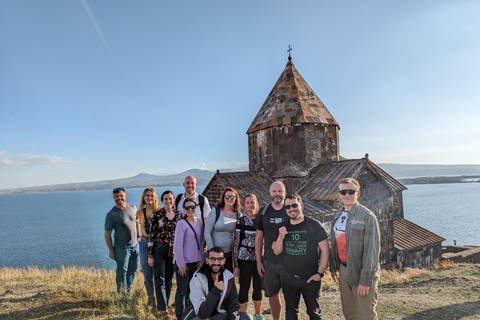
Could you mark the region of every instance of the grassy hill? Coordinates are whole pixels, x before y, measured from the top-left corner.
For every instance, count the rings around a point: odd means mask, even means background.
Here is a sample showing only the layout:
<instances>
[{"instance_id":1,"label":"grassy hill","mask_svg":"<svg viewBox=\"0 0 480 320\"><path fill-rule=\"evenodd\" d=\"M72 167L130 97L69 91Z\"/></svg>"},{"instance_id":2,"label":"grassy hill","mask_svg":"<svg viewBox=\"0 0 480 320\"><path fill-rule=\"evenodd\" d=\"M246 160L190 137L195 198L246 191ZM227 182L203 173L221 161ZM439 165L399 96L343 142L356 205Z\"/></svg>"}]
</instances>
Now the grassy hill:
<instances>
[{"instance_id":1,"label":"grassy hill","mask_svg":"<svg viewBox=\"0 0 480 320\"><path fill-rule=\"evenodd\" d=\"M157 319L156 311L146 306L147 298L143 283L143 275L138 271L132 294L125 298L115 295L115 274L113 270L73 267L48 270L31 267L26 269L0 268L0 319L18 320L35 319ZM379 319L460 319L467 320L480 319L480 264L443 262L431 270L421 269L407 269L403 271L391 271L383 270L379 287L379 300L378 307ZM321 283L323 288L321 303L324 319L344 319L341 311L339 291L328 274ZM267 299L264 299L264 315L270 320ZM300 319L308 319L303 305L300 314Z\"/></svg>"}]
</instances>

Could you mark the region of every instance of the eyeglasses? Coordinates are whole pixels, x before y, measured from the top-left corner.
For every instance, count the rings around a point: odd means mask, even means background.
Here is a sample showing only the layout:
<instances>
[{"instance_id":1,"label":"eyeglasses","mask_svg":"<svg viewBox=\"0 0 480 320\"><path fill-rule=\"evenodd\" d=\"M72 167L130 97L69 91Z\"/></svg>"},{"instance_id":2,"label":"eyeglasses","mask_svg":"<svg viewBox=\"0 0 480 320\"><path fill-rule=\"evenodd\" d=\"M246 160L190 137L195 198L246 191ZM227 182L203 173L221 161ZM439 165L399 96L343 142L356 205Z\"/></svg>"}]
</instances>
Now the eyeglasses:
<instances>
[{"instance_id":1,"label":"eyeglasses","mask_svg":"<svg viewBox=\"0 0 480 320\"><path fill-rule=\"evenodd\" d=\"M190 206L184 206L185 211L186 210L190 210L191 209L192 210L196 208L196 205L192 205Z\"/></svg>"},{"instance_id":2,"label":"eyeglasses","mask_svg":"<svg viewBox=\"0 0 480 320\"><path fill-rule=\"evenodd\" d=\"M292 208L294 209L298 207L299 207L300 204L296 203L295 203L291 205L285 205L285 209L288 210Z\"/></svg>"},{"instance_id":3,"label":"eyeglasses","mask_svg":"<svg viewBox=\"0 0 480 320\"><path fill-rule=\"evenodd\" d=\"M358 191L356 190L347 189L345 190L341 190L338 192L342 195L346 195L348 192L348 195L353 195Z\"/></svg>"},{"instance_id":4,"label":"eyeglasses","mask_svg":"<svg viewBox=\"0 0 480 320\"><path fill-rule=\"evenodd\" d=\"M222 257L209 257L208 259L213 262L218 261L216 262L220 262L224 260L226 258Z\"/></svg>"},{"instance_id":5,"label":"eyeglasses","mask_svg":"<svg viewBox=\"0 0 480 320\"><path fill-rule=\"evenodd\" d=\"M118 187L120 188L115 188L114 187L113 192L124 191L126 190L122 187Z\"/></svg>"},{"instance_id":6,"label":"eyeglasses","mask_svg":"<svg viewBox=\"0 0 480 320\"><path fill-rule=\"evenodd\" d=\"M231 196L225 195L224 197L226 200L231 199L233 200L235 197L235 195L229 195Z\"/></svg>"}]
</instances>

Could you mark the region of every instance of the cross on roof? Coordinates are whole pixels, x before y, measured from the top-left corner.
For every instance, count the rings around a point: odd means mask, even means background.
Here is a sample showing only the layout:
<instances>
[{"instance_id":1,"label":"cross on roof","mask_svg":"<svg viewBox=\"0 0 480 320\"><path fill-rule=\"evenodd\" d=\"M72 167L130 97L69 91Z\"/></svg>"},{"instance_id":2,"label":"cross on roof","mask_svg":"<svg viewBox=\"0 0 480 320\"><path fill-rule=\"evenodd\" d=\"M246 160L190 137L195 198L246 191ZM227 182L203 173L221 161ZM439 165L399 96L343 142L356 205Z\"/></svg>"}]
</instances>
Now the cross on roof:
<instances>
[{"instance_id":1,"label":"cross on roof","mask_svg":"<svg viewBox=\"0 0 480 320\"><path fill-rule=\"evenodd\" d=\"M289 44L289 49L287 51L289 55L289 61L291 58L290 51L292 51L292 49L290 45Z\"/></svg>"}]
</instances>

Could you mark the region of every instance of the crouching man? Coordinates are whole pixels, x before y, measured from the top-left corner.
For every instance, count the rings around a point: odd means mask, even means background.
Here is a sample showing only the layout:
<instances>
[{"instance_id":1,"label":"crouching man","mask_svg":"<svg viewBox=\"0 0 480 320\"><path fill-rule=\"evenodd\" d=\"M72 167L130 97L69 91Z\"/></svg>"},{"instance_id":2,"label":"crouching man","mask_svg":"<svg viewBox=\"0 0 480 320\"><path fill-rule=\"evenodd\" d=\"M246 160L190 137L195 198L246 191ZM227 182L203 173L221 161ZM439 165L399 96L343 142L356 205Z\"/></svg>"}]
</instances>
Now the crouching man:
<instances>
[{"instance_id":1,"label":"crouching man","mask_svg":"<svg viewBox=\"0 0 480 320\"><path fill-rule=\"evenodd\" d=\"M219 247L212 247L207 253L206 263L195 273L190 283L190 300L193 306L193 310L184 313L183 319L199 319L222 320L251 320L252 318L249 314L239 311L238 295L234 280L233 274L224 268L225 258L223 250Z\"/></svg>"}]
</instances>

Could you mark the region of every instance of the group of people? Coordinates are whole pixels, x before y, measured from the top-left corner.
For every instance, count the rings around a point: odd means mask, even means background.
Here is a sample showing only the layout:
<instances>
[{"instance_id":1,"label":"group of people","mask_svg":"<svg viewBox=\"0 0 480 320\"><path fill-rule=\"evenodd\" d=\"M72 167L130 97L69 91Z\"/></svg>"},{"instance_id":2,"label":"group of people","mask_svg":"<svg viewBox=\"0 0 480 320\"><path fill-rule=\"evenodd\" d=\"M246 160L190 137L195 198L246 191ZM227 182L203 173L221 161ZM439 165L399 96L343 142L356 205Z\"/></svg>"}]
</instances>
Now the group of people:
<instances>
[{"instance_id":1,"label":"group of people","mask_svg":"<svg viewBox=\"0 0 480 320\"><path fill-rule=\"evenodd\" d=\"M338 195L343 204L334 218L329 237L321 222L303 215L304 205L299 194L287 194L284 183L276 180L269 189L272 202L260 209L255 194L247 194L243 200L244 214L241 213L242 201L234 188L226 187L218 204L211 209L206 197L196 192L197 183L195 177L187 176L184 182L185 192L176 196L170 191L166 191L159 197L164 207L159 207L157 194L153 188L144 189L138 212L135 206L126 202L126 191L122 188L113 189L113 197L116 204L107 215L105 225L105 238L109 251L109 257L117 262L116 280L118 292L129 294L140 259L149 301L167 318L173 275L176 275L175 314L177 319L191 320L196 319L249 319L262 320L262 289L269 300L271 314L274 320L279 320L282 312L281 291L285 299L286 320L298 319L300 295L304 300L309 319L322 319L320 304L321 281L329 264L332 279L339 285L343 311L345 319L376 319L377 285L379 274L380 231L376 217L370 210L358 203L360 185L355 179L347 178L339 182ZM247 313L249 289L253 282L252 298L255 311L254 318ZM239 277L239 292L235 284L235 277ZM111 234L115 230L113 244Z\"/></svg>"}]
</instances>

